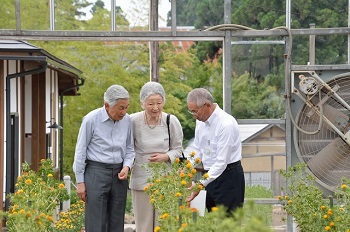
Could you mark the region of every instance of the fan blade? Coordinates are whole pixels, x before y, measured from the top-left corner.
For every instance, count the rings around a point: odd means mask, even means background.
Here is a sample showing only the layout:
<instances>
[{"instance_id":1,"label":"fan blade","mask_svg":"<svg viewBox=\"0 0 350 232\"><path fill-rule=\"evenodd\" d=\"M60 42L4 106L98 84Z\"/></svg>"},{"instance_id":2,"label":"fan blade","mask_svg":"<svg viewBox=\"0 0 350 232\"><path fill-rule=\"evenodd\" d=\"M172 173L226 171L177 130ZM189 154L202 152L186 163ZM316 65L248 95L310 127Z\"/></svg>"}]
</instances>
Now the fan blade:
<instances>
[{"instance_id":1,"label":"fan blade","mask_svg":"<svg viewBox=\"0 0 350 232\"><path fill-rule=\"evenodd\" d=\"M331 123L341 131L343 131L343 130L348 123L349 119L349 117L338 109L337 109L333 107L328 104L325 103L322 105L323 109L323 116L328 119ZM315 113L315 111L311 109L307 114L309 118L315 122L319 123L319 115ZM323 128L325 128L329 130L334 131L330 125L325 121L323 123ZM344 135L340 135L338 136L342 136Z\"/></svg>"},{"instance_id":2,"label":"fan blade","mask_svg":"<svg viewBox=\"0 0 350 232\"><path fill-rule=\"evenodd\" d=\"M336 168L337 164L343 164L344 161L350 153L350 146L341 139L342 138L337 137L307 162L309 168L316 177L330 185L334 186L334 185L339 183L340 181L339 177L330 178L329 172L335 168Z\"/></svg>"}]
</instances>

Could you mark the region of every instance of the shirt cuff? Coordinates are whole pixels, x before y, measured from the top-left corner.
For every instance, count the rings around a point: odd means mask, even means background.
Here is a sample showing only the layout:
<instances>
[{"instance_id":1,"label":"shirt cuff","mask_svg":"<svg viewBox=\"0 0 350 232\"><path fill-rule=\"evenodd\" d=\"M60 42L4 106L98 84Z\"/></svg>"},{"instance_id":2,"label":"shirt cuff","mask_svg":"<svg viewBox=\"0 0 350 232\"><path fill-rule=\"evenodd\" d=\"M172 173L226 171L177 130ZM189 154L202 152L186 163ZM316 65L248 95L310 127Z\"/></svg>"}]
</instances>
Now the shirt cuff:
<instances>
[{"instance_id":1,"label":"shirt cuff","mask_svg":"<svg viewBox=\"0 0 350 232\"><path fill-rule=\"evenodd\" d=\"M76 175L76 183L80 183L84 182L84 175Z\"/></svg>"}]
</instances>

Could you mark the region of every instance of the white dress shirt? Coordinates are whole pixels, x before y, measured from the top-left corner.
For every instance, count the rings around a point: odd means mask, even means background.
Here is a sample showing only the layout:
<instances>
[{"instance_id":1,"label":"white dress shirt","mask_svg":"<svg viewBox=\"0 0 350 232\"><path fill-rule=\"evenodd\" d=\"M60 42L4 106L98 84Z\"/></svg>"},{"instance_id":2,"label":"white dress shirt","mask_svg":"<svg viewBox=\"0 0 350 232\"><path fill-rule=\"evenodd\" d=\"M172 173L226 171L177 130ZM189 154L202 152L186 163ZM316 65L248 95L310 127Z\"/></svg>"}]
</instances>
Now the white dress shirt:
<instances>
[{"instance_id":1,"label":"white dress shirt","mask_svg":"<svg viewBox=\"0 0 350 232\"><path fill-rule=\"evenodd\" d=\"M235 118L224 111L216 104L216 108L210 117L204 122L196 120L195 136L194 141L193 148L196 154L195 157L199 157L202 161L204 170L209 170L208 172L209 178L201 182L205 186L220 176L226 168L228 164L241 160L242 156L242 148L238 125Z\"/></svg>"}]
</instances>

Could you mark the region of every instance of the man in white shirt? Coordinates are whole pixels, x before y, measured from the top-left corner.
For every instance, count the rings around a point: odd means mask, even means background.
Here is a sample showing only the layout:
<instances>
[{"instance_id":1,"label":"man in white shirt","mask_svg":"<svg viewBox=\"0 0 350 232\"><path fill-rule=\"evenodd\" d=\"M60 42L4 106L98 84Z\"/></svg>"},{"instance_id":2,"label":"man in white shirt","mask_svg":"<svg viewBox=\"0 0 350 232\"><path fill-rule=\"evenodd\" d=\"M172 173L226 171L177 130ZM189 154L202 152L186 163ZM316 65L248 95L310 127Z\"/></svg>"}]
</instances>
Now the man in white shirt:
<instances>
[{"instance_id":1,"label":"man in white shirt","mask_svg":"<svg viewBox=\"0 0 350 232\"><path fill-rule=\"evenodd\" d=\"M226 207L227 212L231 213L237 208L242 206L244 201L245 185L244 173L241 163L242 154L241 153L242 149L238 125L236 120L233 116L228 114L224 111L216 104L210 92L203 88L198 88L192 90L187 97L187 102L188 110L196 120L195 136L193 146L195 157L199 157L202 161L204 170L206 171L209 177L205 180L201 180L201 184L206 188L206 209L210 212L212 208L221 205ZM191 201L199 194L195 192L186 200Z\"/></svg>"},{"instance_id":2,"label":"man in white shirt","mask_svg":"<svg viewBox=\"0 0 350 232\"><path fill-rule=\"evenodd\" d=\"M85 202L85 230L89 232L123 232L128 183L127 177L129 171L132 167L135 155L134 150L132 127L132 122L130 117L127 113L129 105L129 93L125 88L119 85L111 85L104 94L104 106L94 110L89 113L84 117L80 128L76 146L73 168L76 177L78 197Z\"/></svg>"}]
</instances>

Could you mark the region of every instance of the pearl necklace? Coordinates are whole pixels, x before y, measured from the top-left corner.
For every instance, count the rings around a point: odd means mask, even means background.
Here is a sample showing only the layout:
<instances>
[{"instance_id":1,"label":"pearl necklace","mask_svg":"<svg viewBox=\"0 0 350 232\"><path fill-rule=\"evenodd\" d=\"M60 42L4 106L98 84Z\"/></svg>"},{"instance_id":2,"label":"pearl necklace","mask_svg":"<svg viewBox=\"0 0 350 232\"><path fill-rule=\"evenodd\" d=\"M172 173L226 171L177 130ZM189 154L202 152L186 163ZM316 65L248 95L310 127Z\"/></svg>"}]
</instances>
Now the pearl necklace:
<instances>
[{"instance_id":1,"label":"pearl necklace","mask_svg":"<svg viewBox=\"0 0 350 232\"><path fill-rule=\"evenodd\" d=\"M159 118L158 116L155 124L156 125L151 126L148 120L148 118L146 112L144 114L145 121L147 125L150 129L154 129L159 123L160 122L161 116Z\"/></svg>"}]
</instances>

